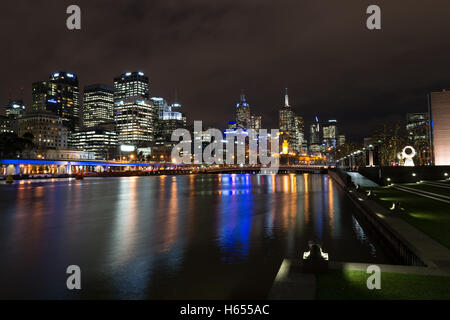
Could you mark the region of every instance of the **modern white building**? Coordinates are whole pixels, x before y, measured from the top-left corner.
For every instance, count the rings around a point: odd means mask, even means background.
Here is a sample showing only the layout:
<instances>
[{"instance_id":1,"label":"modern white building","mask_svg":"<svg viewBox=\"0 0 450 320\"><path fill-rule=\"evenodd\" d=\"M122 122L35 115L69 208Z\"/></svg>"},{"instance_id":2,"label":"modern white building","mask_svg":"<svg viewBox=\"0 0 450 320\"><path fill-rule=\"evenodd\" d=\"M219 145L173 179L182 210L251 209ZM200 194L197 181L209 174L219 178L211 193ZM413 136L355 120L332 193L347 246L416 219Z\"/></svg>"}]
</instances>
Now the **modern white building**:
<instances>
[{"instance_id":1,"label":"modern white building","mask_svg":"<svg viewBox=\"0 0 450 320\"><path fill-rule=\"evenodd\" d=\"M443 165L450 165L450 91L444 90L440 92L432 92L429 96L429 106L431 118L431 130L433 154L433 164L438 166Z\"/></svg>"}]
</instances>

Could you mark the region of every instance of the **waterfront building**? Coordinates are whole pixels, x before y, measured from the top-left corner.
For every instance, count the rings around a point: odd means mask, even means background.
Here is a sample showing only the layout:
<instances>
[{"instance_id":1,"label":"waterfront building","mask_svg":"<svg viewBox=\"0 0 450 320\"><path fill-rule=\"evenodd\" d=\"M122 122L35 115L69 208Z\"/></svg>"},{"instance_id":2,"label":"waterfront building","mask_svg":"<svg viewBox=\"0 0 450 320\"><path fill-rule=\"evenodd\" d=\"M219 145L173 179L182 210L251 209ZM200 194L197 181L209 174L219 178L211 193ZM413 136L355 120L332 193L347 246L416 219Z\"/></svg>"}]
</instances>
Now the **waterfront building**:
<instances>
[{"instance_id":1,"label":"waterfront building","mask_svg":"<svg viewBox=\"0 0 450 320\"><path fill-rule=\"evenodd\" d=\"M56 72L51 74L49 80L36 82L32 84L32 108L33 112L44 112L48 111L54 113L62 119L64 125L71 131L79 130L80 124L80 115L79 92L78 78L74 73L64 72Z\"/></svg>"},{"instance_id":2,"label":"waterfront building","mask_svg":"<svg viewBox=\"0 0 450 320\"><path fill-rule=\"evenodd\" d=\"M156 156L167 158L170 156L172 148L179 142L172 141L171 137L173 132L177 129L186 128L186 116L181 111L181 104L177 102L170 105L162 98L154 97L150 99L154 102L154 107L157 111L157 115L154 126L155 132L154 152Z\"/></svg>"},{"instance_id":3,"label":"waterfront building","mask_svg":"<svg viewBox=\"0 0 450 320\"><path fill-rule=\"evenodd\" d=\"M75 149L65 148L56 148L54 149L48 149L43 152L39 154L39 158L43 159L60 160L95 160L97 155L93 152Z\"/></svg>"},{"instance_id":4,"label":"waterfront building","mask_svg":"<svg viewBox=\"0 0 450 320\"><path fill-rule=\"evenodd\" d=\"M97 126L102 123L109 122L114 120L114 90L112 87L102 84L95 84L95 85L84 86L83 113L83 125L85 128L89 128Z\"/></svg>"},{"instance_id":5,"label":"waterfront building","mask_svg":"<svg viewBox=\"0 0 450 320\"><path fill-rule=\"evenodd\" d=\"M31 113L23 115L22 117L18 119L18 135L22 137L26 133L30 133L34 136L33 142L38 149L56 148L58 147L63 148L67 148L68 130L63 124L62 118L50 112L41 112L39 113Z\"/></svg>"},{"instance_id":6,"label":"waterfront building","mask_svg":"<svg viewBox=\"0 0 450 320\"><path fill-rule=\"evenodd\" d=\"M240 100L236 105L236 128L239 129L247 130L249 128L250 122L251 113L250 110L250 105L247 103L245 95L243 91L240 96Z\"/></svg>"},{"instance_id":7,"label":"waterfront building","mask_svg":"<svg viewBox=\"0 0 450 320\"><path fill-rule=\"evenodd\" d=\"M139 72L127 72L115 78L114 79L114 101L120 101L132 97L139 97L143 99L149 99L149 79L143 72L137 71Z\"/></svg>"},{"instance_id":8,"label":"waterfront building","mask_svg":"<svg viewBox=\"0 0 450 320\"><path fill-rule=\"evenodd\" d=\"M444 90L440 92L433 92L428 96L429 106L429 110L431 118L431 127L432 157L433 155L432 161L434 165L450 165L450 91Z\"/></svg>"},{"instance_id":9,"label":"waterfront building","mask_svg":"<svg viewBox=\"0 0 450 320\"><path fill-rule=\"evenodd\" d=\"M337 120L328 120L328 123L324 126L323 127L323 140L326 147L335 149L337 146L338 131L337 126Z\"/></svg>"},{"instance_id":10,"label":"waterfront building","mask_svg":"<svg viewBox=\"0 0 450 320\"><path fill-rule=\"evenodd\" d=\"M407 113L407 122L406 126L407 136L407 141L408 145L412 146L416 151L416 157L414 162L419 165L431 165L431 153L430 138L429 113Z\"/></svg>"},{"instance_id":11,"label":"waterfront building","mask_svg":"<svg viewBox=\"0 0 450 320\"><path fill-rule=\"evenodd\" d=\"M84 151L91 152L95 154L95 159L102 160L108 160L116 157L118 148L118 139L116 131L111 131L100 128L90 128L80 131L76 132L71 135L71 146L76 149L79 149Z\"/></svg>"},{"instance_id":12,"label":"waterfront building","mask_svg":"<svg viewBox=\"0 0 450 320\"><path fill-rule=\"evenodd\" d=\"M114 102L115 106L115 111L114 118L116 123L119 143L120 144L132 145L136 147L150 147L154 139L154 127L155 113L153 103L151 100L145 99L140 96L135 97L129 97L125 99L116 101Z\"/></svg>"}]
</instances>

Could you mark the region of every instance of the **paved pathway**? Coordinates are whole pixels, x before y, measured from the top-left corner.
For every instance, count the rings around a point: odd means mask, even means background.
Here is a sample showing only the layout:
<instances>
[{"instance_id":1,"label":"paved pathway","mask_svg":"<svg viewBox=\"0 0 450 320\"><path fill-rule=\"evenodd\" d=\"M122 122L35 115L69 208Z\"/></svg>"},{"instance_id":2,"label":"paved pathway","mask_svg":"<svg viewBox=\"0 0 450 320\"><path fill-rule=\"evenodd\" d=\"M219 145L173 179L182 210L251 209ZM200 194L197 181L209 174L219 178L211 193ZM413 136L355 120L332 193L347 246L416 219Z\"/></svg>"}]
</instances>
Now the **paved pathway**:
<instances>
[{"instance_id":1,"label":"paved pathway","mask_svg":"<svg viewBox=\"0 0 450 320\"><path fill-rule=\"evenodd\" d=\"M352 181L362 187L379 187L379 185L357 172L346 172L352 179Z\"/></svg>"}]
</instances>

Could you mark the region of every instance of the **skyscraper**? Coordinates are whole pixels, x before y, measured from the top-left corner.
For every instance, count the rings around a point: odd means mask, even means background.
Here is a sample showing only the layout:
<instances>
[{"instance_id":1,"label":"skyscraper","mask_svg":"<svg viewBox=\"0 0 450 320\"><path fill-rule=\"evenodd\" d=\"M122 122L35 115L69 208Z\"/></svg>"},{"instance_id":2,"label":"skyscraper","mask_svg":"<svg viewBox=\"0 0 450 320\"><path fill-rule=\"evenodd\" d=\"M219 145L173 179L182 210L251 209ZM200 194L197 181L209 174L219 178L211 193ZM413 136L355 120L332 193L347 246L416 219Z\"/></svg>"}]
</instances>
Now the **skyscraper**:
<instances>
[{"instance_id":1,"label":"skyscraper","mask_svg":"<svg viewBox=\"0 0 450 320\"><path fill-rule=\"evenodd\" d=\"M250 117L249 128L257 131L261 130L262 124L262 118L261 116L251 115Z\"/></svg>"},{"instance_id":2,"label":"skyscraper","mask_svg":"<svg viewBox=\"0 0 450 320\"><path fill-rule=\"evenodd\" d=\"M144 99L149 99L149 77L145 76L143 72L137 71L139 72L128 72L123 74L119 76L114 79L114 91L115 89L114 97L114 101L119 101L131 97L136 97L138 96Z\"/></svg>"},{"instance_id":3,"label":"skyscraper","mask_svg":"<svg viewBox=\"0 0 450 320\"><path fill-rule=\"evenodd\" d=\"M149 78L139 71L137 72L128 72L119 76L114 79L114 120L116 121L119 144L129 144L138 147L150 147L154 138L154 123L157 113L154 106L153 101L149 99Z\"/></svg>"},{"instance_id":4,"label":"skyscraper","mask_svg":"<svg viewBox=\"0 0 450 320\"><path fill-rule=\"evenodd\" d=\"M95 85L84 86L83 114L83 127L90 128L106 122L113 121L114 117L114 89L109 86L101 84L95 84Z\"/></svg>"},{"instance_id":5,"label":"skyscraper","mask_svg":"<svg viewBox=\"0 0 450 320\"><path fill-rule=\"evenodd\" d=\"M153 140L154 130L153 124L154 122L154 115L155 113L152 101L138 96L139 97L129 97L125 99L114 102L115 106L115 119L117 126L118 140L120 144L134 145L136 147L150 147Z\"/></svg>"},{"instance_id":6,"label":"skyscraper","mask_svg":"<svg viewBox=\"0 0 450 320\"><path fill-rule=\"evenodd\" d=\"M429 117L429 113L407 113L407 122L406 127L408 144L414 147L416 151L417 155L416 156L418 161L414 161L420 165L431 165L431 153L430 138Z\"/></svg>"},{"instance_id":7,"label":"skyscraper","mask_svg":"<svg viewBox=\"0 0 450 320\"><path fill-rule=\"evenodd\" d=\"M47 105L54 105L53 111L62 118L63 124L71 131L79 130L80 124L80 115L79 92L79 85L77 76L75 74L66 72L57 72L50 75L49 88L49 95L51 98L47 100Z\"/></svg>"},{"instance_id":8,"label":"skyscraper","mask_svg":"<svg viewBox=\"0 0 450 320\"><path fill-rule=\"evenodd\" d=\"M288 89L286 88L285 90L284 103L283 107L279 110L279 130L283 132L287 132L291 134L294 130L294 113L290 105L289 104Z\"/></svg>"},{"instance_id":9,"label":"skyscraper","mask_svg":"<svg viewBox=\"0 0 450 320\"><path fill-rule=\"evenodd\" d=\"M72 131L77 130L80 125L80 113L79 94L78 79L75 74L66 72L56 72L51 74L48 81L40 81L32 83L32 110L35 112L42 112L49 111L61 117L64 125Z\"/></svg>"},{"instance_id":10,"label":"skyscraper","mask_svg":"<svg viewBox=\"0 0 450 320\"><path fill-rule=\"evenodd\" d=\"M236 125L237 129L241 129L245 130L249 128L251 115L250 112L250 107L246 100L246 96L245 96L244 92L242 92L240 97L240 101L236 105Z\"/></svg>"},{"instance_id":11,"label":"skyscraper","mask_svg":"<svg viewBox=\"0 0 450 320\"><path fill-rule=\"evenodd\" d=\"M10 100L8 104L6 110L6 115L11 118L13 119L17 119L23 115L25 110L25 106L24 105L23 100Z\"/></svg>"},{"instance_id":12,"label":"skyscraper","mask_svg":"<svg viewBox=\"0 0 450 320\"><path fill-rule=\"evenodd\" d=\"M49 94L50 86L48 81L40 81L32 83L32 111L34 112L51 111L57 113L56 107L56 103L47 101L50 99Z\"/></svg>"},{"instance_id":13,"label":"skyscraper","mask_svg":"<svg viewBox=\"0 0 450 320\"><path fill-rule=\"evenodd\" d=\"M304 121L302 116L295 116L294 119L294 135L295 143L294 150L298 153L304 153L306 148L305 144L304 127Z\"/></svg>"},{"instance_id":14,"label":"skyscraper","mask_svg":"<svg viewBox=\"0 0 450 320\"><path fill-rule=\"evenodd\" d=\"M330 147L334 149L337 147L338 141L337 142L338 137L337 120L328 120L328 123L324 126L323 127L323 139L326 147Z\"/></svg>"}]
</instances>

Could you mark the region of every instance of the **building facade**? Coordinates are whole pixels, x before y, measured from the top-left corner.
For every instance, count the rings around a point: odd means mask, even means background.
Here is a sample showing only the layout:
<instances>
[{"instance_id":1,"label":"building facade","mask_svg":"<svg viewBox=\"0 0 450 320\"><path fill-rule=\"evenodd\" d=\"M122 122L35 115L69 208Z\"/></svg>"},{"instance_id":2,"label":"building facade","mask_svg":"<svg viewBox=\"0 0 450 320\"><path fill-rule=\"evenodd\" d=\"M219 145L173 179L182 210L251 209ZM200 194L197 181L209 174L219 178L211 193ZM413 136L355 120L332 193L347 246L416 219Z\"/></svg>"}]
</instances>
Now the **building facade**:
<instances>
[{"instance_id":1,"label":"building facade","mask_svg":"<svg viewBox=\"0 0 450 320\"><path fill-rule=\"evenodd\" d=\"M154 139L154 119L155 113L152 101L139 96L137 97L131 97L121 100L115 102L115 112L114 117L116 124L119 144L123 144L132 145L136 147L150 147Z\"/></svg>"},{"instance_id":2,"label":"building facade","mask_svg":"<svg viewBox=\"0 0 450 320\"><path fill-rule=\"evenodd\" d=\"M95 84L95 85L84 86L83 113L83 127L88 128L94 127L105 122L109 122L114 120L114 89L109 86L101 84Z\"/></svg>"},{"instance_id":3,"label":"building facade","mask_svg":"<svg viewBox=\"0 0 450 320\"><path fill-rule=\"evenodd\" d=\"M429 113L407 113L407 122L406 126L407 136L407 141L408 145L412 146L416 151L416 159L415 163L419 165L431 165L431 157L430 124Z\"/></svg>"},{"instance_id":4,"label":"building facade","mask_svg":"<svg viewBox=\"0 0 450 320\"><path fill-rule=\"evenodd\" d=\"M66 148L68 143L68 129L63 124L63 120L59 117L49 112L33 113L23 115L18 121L18 135L22 137L26 133L30 133L34 136L33 142L38 149L55 148Z\"/></svg>"},{"instance_id":5,"label":"building facade","mask_svg":"<svg viewBox=\"0 0 450 320\"><path fill-rule=\"evenodd\" d=\"M445 90L440 92L434 92L429 95L429 104L431 119L431 136L433 155L432 161L434 165L450 165L450 91Z\"/></svg>"},{"instance_id":6,"label":"building facade","mask_svg":"<svg viewBox=\"0 0 450 320\"><path fill-rule=\"evenodd\" d=\"M79 149L84 151L91 152L95 154L95 158L99 160L108 160L116 157L118 152L118 139L116 131L109 131L104 129L98 128L90 128L90 129L79 131L72 134L71 139L71 144L73 148Z\"/></svg>"},{"instance_id":7,"label":"building facade","mask_svg":"<svg viewBox=\"0 0 450 320\"><path fill-rule=\"evenodd\" d=\"M32 84L32 108L33 112L51 112L62 118L63 123L70 131L74 131L80 129L80 112L79 85L77 76L73 73L65 72L62 71L51 74L49 80L36 82Z\"/></svg>"},{"instance_id":8,"label":"building facade","mask_svg":"<svg viewBox=\"0 0 450 320\"><path fill-rule=\"evenodd\" d=\"M236 104L236 128L239 129L247 130L249 128L250 122L251 113L250 110L250 105L247 103L245 94L242 92L240 97L240 101Z\"/></svg>"},{"instance_id":9,"label":"building facade","mask_svg":"<svg viewBox=\"0 0 450 320\"><path fill-rule=\"evenodd\" d=\"M134 97L138 96L144 99L149 99L149 77L145 76L143 72L137 71L139 72L128 72L114 78L114 101L118 101L123 100L127 98Z\"/></svg>"}]
</instances>

